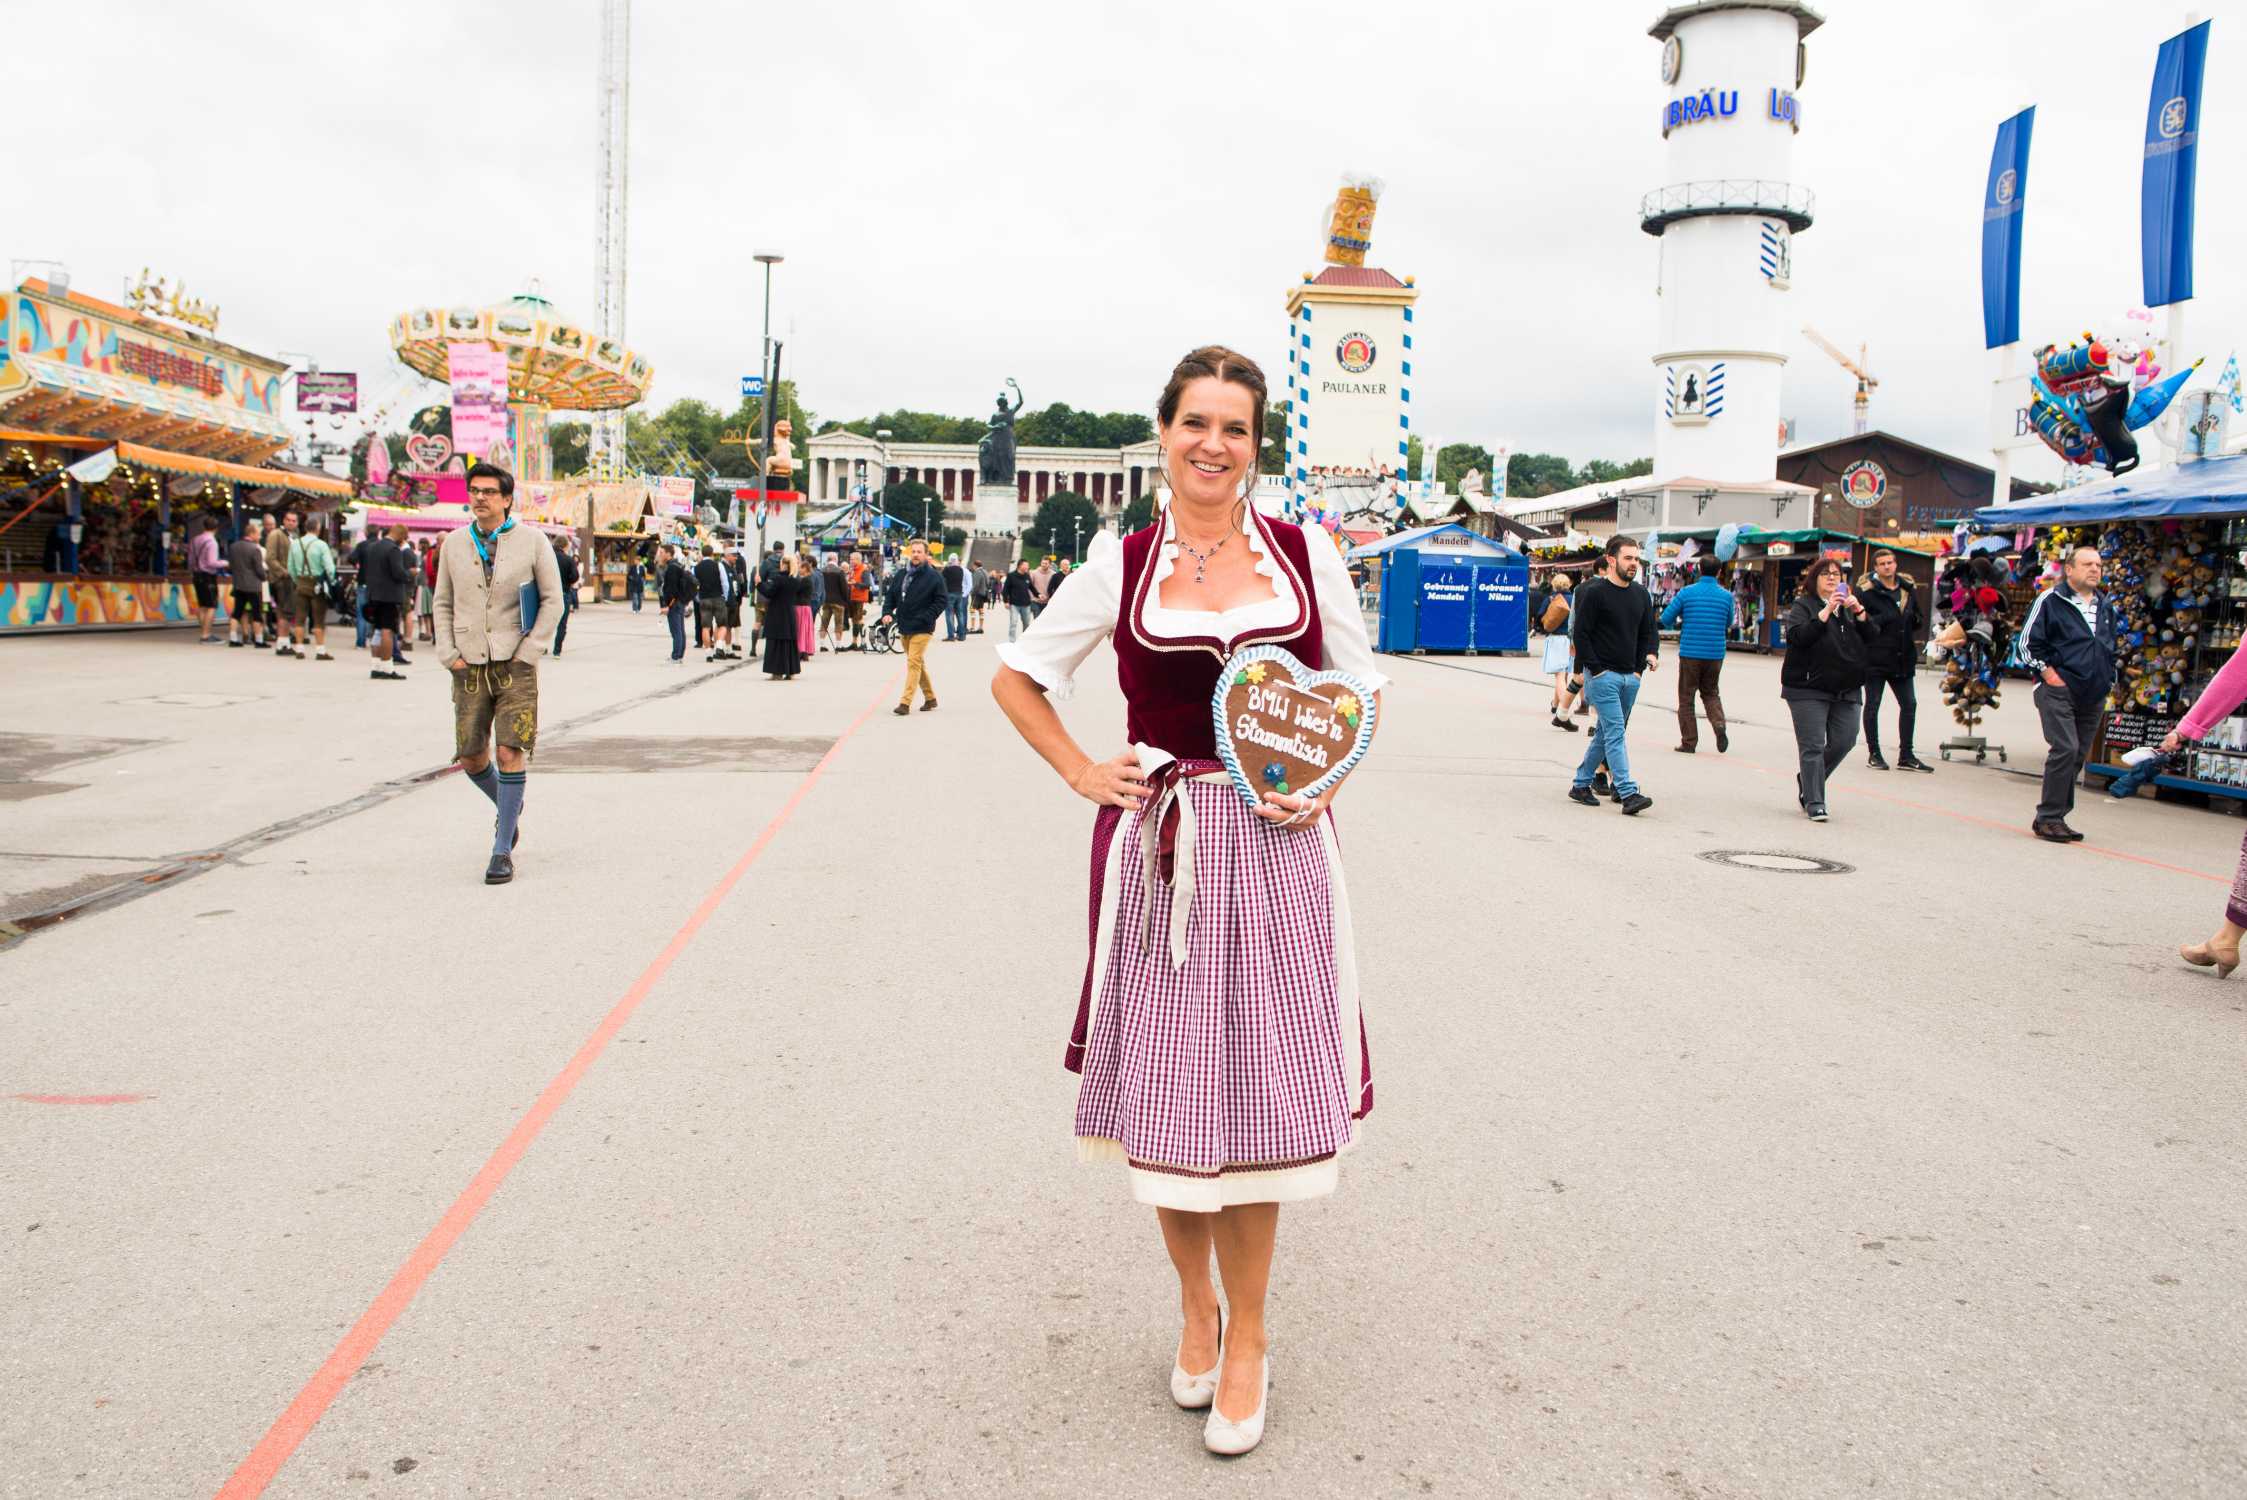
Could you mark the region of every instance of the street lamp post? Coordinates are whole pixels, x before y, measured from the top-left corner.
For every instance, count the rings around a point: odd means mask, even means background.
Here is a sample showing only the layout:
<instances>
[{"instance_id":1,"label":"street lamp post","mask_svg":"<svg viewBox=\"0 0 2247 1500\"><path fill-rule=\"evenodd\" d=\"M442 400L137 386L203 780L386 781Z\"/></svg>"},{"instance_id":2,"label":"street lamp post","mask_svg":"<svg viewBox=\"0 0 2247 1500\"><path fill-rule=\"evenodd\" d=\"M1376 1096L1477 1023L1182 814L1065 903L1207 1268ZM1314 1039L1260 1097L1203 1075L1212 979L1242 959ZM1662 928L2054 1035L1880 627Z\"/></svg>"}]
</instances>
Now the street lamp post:
<instances>
[{"instance_id":1,"label":"street lamp post","mask_svg":"<svg viewBox=\"0 0 2247 1500\"><path fill-rule=\"evenodd\" d=\"M886 494L889 484L890 451L889 442L893 432L889 429L876 429L874 436L881 449L880 471L877 477L879 482L868 487L877 512L884 518L883 529L885 533L883 541L886 542Z\"/></svg>"},{"instance_id":2,"label":"street lamp post","mask_svg":"<svg viewBox=\"0 0 2247 1500\"><path fill-rule=\"evenodd\" d=\"M1081 549L1082 527L1082 516L1073 517L1073 525L1074 535L1072 549L1072 566L1082 566Z\"/></svg>"},{"instance_id":3,"label":"street lamp post","mask_svg":"<svg viewBox=\"0 0 2247 1500\"><path fill-rule=\"evenodd\" d=\"M760 370L764 380L764 393L760 399L764 462L761 477L764 504L760 509L758 549L761 562L765 549L765 518L769 516L771 507L771 474L770 467L775 419L775 405L778 399L778 374L776 354L770 334L770 316L772 268L785 258L778 250L765 249L753 252L753 259L764 267L763 317Z\"/></svg>"}]
</instances>

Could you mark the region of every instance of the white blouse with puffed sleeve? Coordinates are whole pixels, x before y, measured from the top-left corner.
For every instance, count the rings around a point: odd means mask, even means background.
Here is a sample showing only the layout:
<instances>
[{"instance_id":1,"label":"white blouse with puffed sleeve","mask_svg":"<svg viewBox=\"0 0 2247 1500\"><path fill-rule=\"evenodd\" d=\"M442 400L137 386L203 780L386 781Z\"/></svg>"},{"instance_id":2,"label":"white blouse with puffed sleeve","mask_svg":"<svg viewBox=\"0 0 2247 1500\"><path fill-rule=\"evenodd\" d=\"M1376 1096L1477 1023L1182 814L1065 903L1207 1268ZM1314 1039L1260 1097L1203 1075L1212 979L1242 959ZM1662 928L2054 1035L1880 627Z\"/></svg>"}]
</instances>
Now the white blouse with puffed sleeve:
<instances>
[{"instance_id":1,"label":"white blouse with puffed sleeve","mask_svg":"<svg viewBox=\"0 0 2247 1500\"><path fill-rule=\"evenodd\" d=\"M997 645L1001 662L1031 677L1056 700L1073 697L1077 668L1119 624L1123 584L1123 548L1115 534L1102 532L1093 537L1084 566L1075 570L1021 639ZM1259 574L1270 580L1276 597L1221 612L1172 609L1159 604L1161 584L1175 568L1178 551L1167 508L1162 513L1162 542L1142 624L1147 634L1168 639L1214 636L1223 639L1292 620L1297 606L1293 585L1268 554L1261 524L1244 530ZM1376 692L1388 684L1371 648L1357 594L1339 550L1322 534L1306 528L1305 539L1323 639L1319 669L1347 672Z\"/></svg>"}]
</instances>

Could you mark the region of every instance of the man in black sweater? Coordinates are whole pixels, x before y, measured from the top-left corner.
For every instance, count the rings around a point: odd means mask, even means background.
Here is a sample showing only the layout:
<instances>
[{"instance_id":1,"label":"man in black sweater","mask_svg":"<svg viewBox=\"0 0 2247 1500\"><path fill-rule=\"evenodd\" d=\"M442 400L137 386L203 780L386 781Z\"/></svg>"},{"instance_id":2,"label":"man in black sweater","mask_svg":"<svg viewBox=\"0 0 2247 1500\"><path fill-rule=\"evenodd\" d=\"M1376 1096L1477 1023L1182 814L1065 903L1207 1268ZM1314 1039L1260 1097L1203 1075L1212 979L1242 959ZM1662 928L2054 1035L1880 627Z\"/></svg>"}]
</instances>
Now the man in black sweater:
<instances>
[{"instance_id":1,"label":"man in black sweater","mask_svg":"<svg viewBox=\"0 0 2247 1500\"><path fill-rule=\"evenodd\" d=\"M685 612L695 596L693 585L673 546L667 543L659 547L657 556L659 607L664 611L671 637L670 661L674 664L683 662L686 650Z\"/></svg>"},{"instance_id":2,"label":"man in black sweater","mask_svg":"<svg viewBox=\"0 0 2247 1500\"><path fill-rule=\"evenodd\" d=\"M1651 597L1638 579L1641 551L1640 542L1620 534L1610 537L1600 573L1576 591L1571 625L1577 664L1584 681L1584 695L1596 714L1595 728L1568 795L1580 804L1597 807L1599 800L1593 786L1596 771L1604 764L1623 814L1635 816L1653 805L1632 777L1625 740L1627 724L1638 693L1641 671L1652 672L1658 664L1658 622Z\"/></svg>"}]
</instances>

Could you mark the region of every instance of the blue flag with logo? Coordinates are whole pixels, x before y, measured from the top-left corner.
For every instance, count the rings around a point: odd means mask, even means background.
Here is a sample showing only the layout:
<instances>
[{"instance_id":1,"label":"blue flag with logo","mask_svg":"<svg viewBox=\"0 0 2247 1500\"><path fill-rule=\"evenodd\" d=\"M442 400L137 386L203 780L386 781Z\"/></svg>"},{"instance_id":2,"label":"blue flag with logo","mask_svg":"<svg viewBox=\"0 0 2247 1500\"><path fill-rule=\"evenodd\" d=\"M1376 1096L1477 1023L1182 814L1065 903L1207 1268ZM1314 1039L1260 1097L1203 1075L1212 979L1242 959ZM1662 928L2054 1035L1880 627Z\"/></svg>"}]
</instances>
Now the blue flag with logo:
<instances>
[{"instance_id":1,"label":"blue flag with logo","mask_svg":"<svg viewBox=\"0 0 2247 1500\"><path fill-rule=\"evenodd\" d=\"M1986 348L1995 348L2020 341L2020 274L2029 153L2035 110L2032 106L2000 124L1993 149L1983 211L1982 278Z\"/></svg>"},{"instance_id":2,"label":"blue flag with logo","mask_svg":"<svg viewBox=\"0 0 2247 1500\"><path fill-rule=\"evenodd\" d=\"M2142 181L2142 252L2145 304L2150 307L2188 300L2193 296L2194 209L2198 122L2210 22L2204 22L2166 41L2158 52L2149 100Z\"/></svg>"}]
</instances>

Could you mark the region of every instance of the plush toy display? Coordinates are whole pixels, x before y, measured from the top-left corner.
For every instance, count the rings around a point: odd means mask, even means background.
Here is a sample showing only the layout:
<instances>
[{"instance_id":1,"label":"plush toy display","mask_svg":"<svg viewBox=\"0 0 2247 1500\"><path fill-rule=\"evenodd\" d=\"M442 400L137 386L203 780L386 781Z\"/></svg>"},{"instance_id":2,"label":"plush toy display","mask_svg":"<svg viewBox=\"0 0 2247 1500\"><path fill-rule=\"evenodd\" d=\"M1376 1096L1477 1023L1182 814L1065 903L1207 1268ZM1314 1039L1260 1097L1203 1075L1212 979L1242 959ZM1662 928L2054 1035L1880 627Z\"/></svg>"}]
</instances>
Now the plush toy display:
<instances>
[{"instance_id":1,"label":"plush toy display","mask_svg":"<svg viewBox=\"0 0 2247 1500\"><path fill-rule=\"evenodd\" d=\"M2222 528L2216 521L2169 521L2053 528L2041 546L2047 562L2056 565L2078 543L2097 545L2105 567L2101 588L2120 608L2114 707L2180 717L2205 687L2215 663L2200 647L2221 638L2210 629L2214 613L2221 605L2217 587Z\"/></svg>"}]
</instances>

